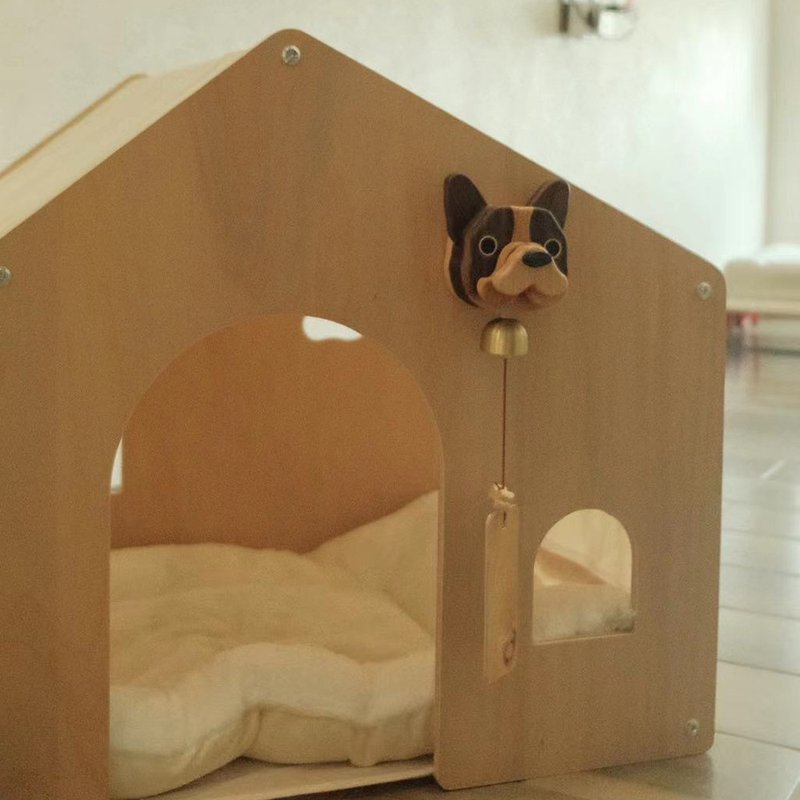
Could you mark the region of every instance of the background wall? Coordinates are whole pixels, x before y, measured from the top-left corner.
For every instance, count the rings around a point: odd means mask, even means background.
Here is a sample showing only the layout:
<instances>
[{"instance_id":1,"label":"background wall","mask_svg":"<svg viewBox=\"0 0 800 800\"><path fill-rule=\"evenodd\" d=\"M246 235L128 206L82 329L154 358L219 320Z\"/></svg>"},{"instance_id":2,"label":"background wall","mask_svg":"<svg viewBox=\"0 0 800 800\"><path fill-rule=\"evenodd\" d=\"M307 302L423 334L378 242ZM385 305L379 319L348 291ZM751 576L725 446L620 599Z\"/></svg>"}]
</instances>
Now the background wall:
<instances>
[{"instance_id":1,"label":"background wall","mask_svg":"<svg viewBox=\"0 0 800 800\"><path fill-rule=\"evenodd\" d=\"M772 0L772 24L770 58L770 108L768 182L769 190L767 235L770 242L800 242L800 7L797 0Z\"/></svg>"},{"instance_id":2,"label":"background wall","mask_svg":"<svg viewBox=\"0 0 800 800\"><path fill-rule=\"evenodd\" d=\"M759 247L764 237L766 189L768 2L757 0L638 0L640 21L632 36L620 42L566 38L556 33L556 0L180 0L0 0L0 168L7 165L123 78L134 73L167 70L251 46L282 27L300 27L717 263ZM797 0L780 0L787 8Z\"/></svg>"}]
</instances>

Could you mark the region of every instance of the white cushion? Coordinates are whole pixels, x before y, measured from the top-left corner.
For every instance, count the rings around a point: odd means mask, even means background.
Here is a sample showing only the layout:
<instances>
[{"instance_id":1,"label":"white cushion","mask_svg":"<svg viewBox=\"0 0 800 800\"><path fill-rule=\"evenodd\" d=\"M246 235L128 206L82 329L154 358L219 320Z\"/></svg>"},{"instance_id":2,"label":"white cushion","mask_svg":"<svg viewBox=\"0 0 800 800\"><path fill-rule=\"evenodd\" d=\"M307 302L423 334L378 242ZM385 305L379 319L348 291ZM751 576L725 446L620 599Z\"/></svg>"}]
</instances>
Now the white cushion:
<instances>
[{"instance_id":1,"label":"white cushion","mask_svg":"<svg viewBox=\"0 0 800 800\"><path fill-rule=\"evenodd\" d=\"M381 761L411 758L433 751L431 722L434 694L434 646L438 493L423 495L398 511L339 537L307 555L216 544L150 546L111 551L111 797L140 798L181 786L243 755L278 763L346 761L365 766ZM632 623L628 593L605 586L538 586L533 617L534 636L539 639L623 630Z\"/></svg>"},{"instance_id":2,"label":"white cushion","mask_svg":"<svg viewBox=\"0 0 800 800\"><path fill-rule=\"evenodd\" d=\"M113 797L142 797L182 785L242 755L276 762L295 763L348 760L359 766L421 755L432 750L430 718L433 690L433 637L391 596L388 564L377 564L387 586L372 587L327 559L269 550L260 551L229 545L150 546L111 552L111 780ZM432 543L436 541L436 496L429 495L374 524L373 536L363 529L351 537L354 546L367 550L362 540L418 527L421 506L433 510ZM435 557L416 575L406 571L402 599L410 603L409 592L431 600L435 591ZM351 558L347 545L325 550L368 571L363 553ZM385 557L392 557L392 549L380 542L376 549ZM414 558L397 554L409 569ZM433 619L420 608L418 615ZM413 531L409 543L421 535Z\"/></svg>"}]
</instances>

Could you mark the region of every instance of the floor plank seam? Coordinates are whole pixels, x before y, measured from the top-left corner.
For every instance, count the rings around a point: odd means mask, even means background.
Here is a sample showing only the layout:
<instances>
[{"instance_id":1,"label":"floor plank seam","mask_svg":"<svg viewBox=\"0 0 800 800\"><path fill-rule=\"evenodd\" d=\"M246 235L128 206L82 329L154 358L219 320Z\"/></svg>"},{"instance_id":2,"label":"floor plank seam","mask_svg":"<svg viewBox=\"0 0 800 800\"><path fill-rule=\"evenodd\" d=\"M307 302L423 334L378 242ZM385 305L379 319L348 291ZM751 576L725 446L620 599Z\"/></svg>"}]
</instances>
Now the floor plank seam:
<instances>
[{"instance_id":1,"label":"floor plank seam","mask_svg":"<svg viewBox=\"0 0 800 800\"><path fill-rule=\"evenodd\" d=\"M795 534L760 533L756 530L750 529L735 528L728 525L722 529L722 533L741 534L747 534L759 539L778 539L784 541L791 541L795 542L800 541L800 530ZM800 519L798 524L800 527Z\"/></svg>"},{"instance_id":2,"label":"floor plank seam","mask_svg":"<svg viewBox=\"0 0 800 800\"><path fill-rule=\"evenodd\" d=\"M774 616L760 611L755 611L748 609L732 609L725 607L727 606L719 605L720 609L734 610L740 613L747 614L751 616L764 617ZM796 620L794 621L800 622L800 621Z\"/></svg>"},{"instance_id":3,"label":"floor plank seam","mask_svg":"<svg viewBox=\"0 0 800 800\"><path fill-rule=\"evenodd\" d=\"M795 516L800 516L800 505L790 504L792 505L786 505L782 503L776 503L761 498L758 503L754 503L737 499L728 494L723 491L722 498L724 502L739 505L746 505L764 511L786 513Z\"/></svg>"},{"instance_id":4,"label":"floor plank seam","mask_svg":"<svg viewBox=\"0 0 800 800\"><path fill-rule=\"evenodd\" d=\"M800 678L800 666L798 667L798 671L796 672L784 669L769 667L765 667L750 663L732 660L728 658L718 658L718 663L726 664L764 672L768 672L772 674L778 674L787 676Z\"/></svg>"},{"instance_id":5,"label":"floor plank seam","mask_svg":"<svg viewBox=\"0 0 800 800\"><path fill-rule=\"evenodd\" d=\"M721 728L716 728L714 732L753 742L783 749L784 750L800 753L800 748L791 746L785 743L751 736L747 736L737 732L728 731Z\"/></svg>"},{"instance_id":6,"label":"floor plank seam","mask_svg":"<svg viewBox=\"0 0 800 800\"><path fill-rule=\"evenodd\" d=\"M720 603L719 608L734 611L742 611L757 614L761 616L777 619L796 621L800 621L800 611L797 617L795 616L783 614L778 614L760 610L731 605L727 603Z\"/></svg>"},{"instance_id":7,"label":"floor plank seam","mask_svg":"<svg viewBox=\"0 0 800 800\"><path fill-rule=\"evenodd\" d=\"M746 565L724 560L721 562L721 566L733 567L744 570L760 573L766 573L793 578L800 578L800 572L795 571L793 572L766 567Z\"/></svg>"},{"instance_id":8,"label":"floor plank seam","mask_svg":"<svg viewBox=\"0 0 800 800\"><path fill-rule=\"evenodd\" d=\"M759 744L763 744L792 753L800 752L798 749L784 744L777 744L764 742L761 740L738 733L732 733L720 730L719 728L715 728L715 734L726 737ZM800 782L800 774L798 774L798 779ZM692 758L692 756L688 756L688 758Z\"/></svg>"},{"instance_id":9,"label":"floor plank seam","mask_svg":"<svg viewBox=\"0 0 800 800\"><path fill-rule=\"evenodd\" d=\"M791 537L778 534L764 533L757 533L747 530L740 530L724 526L722 526L722 533L723 539L727 536L744 537L750 538L755 542L763 542L766 540L774 540L777 542L783 542L787 540L794 541ZM797 529L800 531L800 522Z\"/></svg>"}]
</instances>

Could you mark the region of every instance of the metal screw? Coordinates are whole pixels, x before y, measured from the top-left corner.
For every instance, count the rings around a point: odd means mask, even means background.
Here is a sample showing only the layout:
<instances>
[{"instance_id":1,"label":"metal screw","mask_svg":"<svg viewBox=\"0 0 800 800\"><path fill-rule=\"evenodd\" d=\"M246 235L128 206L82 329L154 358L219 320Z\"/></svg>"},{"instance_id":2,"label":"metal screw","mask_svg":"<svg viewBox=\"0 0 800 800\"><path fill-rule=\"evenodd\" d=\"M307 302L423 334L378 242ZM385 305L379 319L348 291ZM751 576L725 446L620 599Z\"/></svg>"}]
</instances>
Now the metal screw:
<instances>
[{"instance_id":1,"label":"metal screw","mask_svg":"<svg viewBox=\"0 0 800 800\"><path fill-rule=\"evenodd\" d=\"M689 736L694 737L698 735L700 728L700 722L696 719L692 718L687 721L686 726L686 731Z\"/></svg>"},{"instance_id":2,"label":"metal screw","mask_svg":"<svg viewBox=\"0 0 800 800\"><path fill-rule=\"evenodd\" d=\"M300 48L295 45L288 45L282 49L282 59L285 64L293 66L299 62L301 58Z\"/></svg>"},{"instance_id":3,"label":"metal screw","mask_svg":"<svg viewBox=\"0 0 800 800\"><path fill-rule=\"evenodd\" d=\"M702 282L697 285L695 292L696 291L697 296L702 300L705 301L711 297L713 292L710 284L706 282Z\"/></svg>"},{"instance_id":4,"label":"metal screw","mask_svg":"<svg viewBox=\"0 0 800 800\"><path fill-rule=\"evenodd\" d=\"M8 285L11 281L12 275L11 270L6 267L0 267L0 287L4 287Z\"/></svg>"}]
</instances>

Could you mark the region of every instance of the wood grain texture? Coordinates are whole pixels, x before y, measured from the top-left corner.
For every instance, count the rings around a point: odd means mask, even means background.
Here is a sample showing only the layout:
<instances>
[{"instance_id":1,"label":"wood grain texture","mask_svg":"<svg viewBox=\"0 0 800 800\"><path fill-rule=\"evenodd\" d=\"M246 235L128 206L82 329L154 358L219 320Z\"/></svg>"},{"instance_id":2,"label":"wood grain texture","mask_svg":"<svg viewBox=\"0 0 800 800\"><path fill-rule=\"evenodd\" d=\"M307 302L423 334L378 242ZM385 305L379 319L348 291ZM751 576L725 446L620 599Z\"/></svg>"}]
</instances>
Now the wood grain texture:
<instances>
[{"instance_id":1,"label":"wood grain texture","mask_svg":"<svg viewBox=\"0 0 800 800\"><path fill-rule=\"evenodd\" d=\"M4 413L14 424L0 428L2 631L12 646L1 649L0 795L11 799L105 800L107 795L109 471L121 432L139 400L165 366L197 341L225 326L271 313L304 313L336 320L363 333L399 361L421 388L439 431L443 466L436 708L436 772L442 785L456 787L701 751L711 743L718 580L724 303L723 280L714 268L578 189L572 191L570 211L570 291L556 307L521 314L534 345L509 378L509 484L518 489L522 518L520 562L531 564L542 537L556 521L577 508L603 508L621 521L633 540L636 630L632 635L521 647L516 670L488 687L482 671L485 490L496 477L500 397L495 362L477 347L488 315L465 306L450 294L440 274L446 234L441 204L441 180L450 172L469 172L491 201L518 203L552 174L299 32L282 32L248 53L90 171L0 239L0 262L14 269L14 282L0 293L0 314L10 335L0 338L0 375ZM523 570L520 642L530 642L531 574ZM283 66L279 51L292 42L305 54L296 68ZM694 293L700 280L711 283L714 296L704 303ZM702 735L686 737L685 720L701 719Z\"/></svg>"},{"instance_id":2,"label":"wood grain texture","mask_svg":"<svg viewBox=\"0 0 800 800\"><path fill-rule=\"evenodd\" d=\"M142 398L124 430L123 491L112 495L112 546L211 541L306 551L329 539L394 510L440 485L441 457L437 430L424 396L408 372L387 352L369 340L312 342L303 334L301 315L276 315L249 320L214 333L182 354L161 373Z\"/></svg>"},{"instance_id":3,"label":"wood grain texture","mask_svg":"<svg viewBox=\"0 0 800 800\"><path fill-rule=\"evenodd\" d=\"M520 524L519 511L514 505L502 510L493 510L487 518L485 532L484 627L484 666L486 681L493 683L509 673L515 667L519 633L519 615L520 611L519 594L520 571L519 552Z\"/></svg>"},{"instance_id":4,"label":"wood grain texture","mask_svg":"<svg viewBox=\"0 0 800 800\"><path fill-rule=\"evenodd\" d=\"M373 786L393 782L404 781L433 774L433 763L431 758L419 758L407 761L385 763L369 767L355 767L349 764L273 765L244 758L240 758L206 777L179 789L159 795L159 800L269 800L301 794L316 794L337 791L354 787Z\"/></svg>"},{"instance_id":5,"label":"wood grain texture","mask_svg":"<svg viewBox=\"0 0 800 800\"><path fill-rule=\"evenodd\" d=\"M460 792L458 796L473 800L493 797L502 800L578 800L699 800L739 800L744 797L765 800L795 800L800 788L800 751L786 746L797 738L791 707L795 697L779 675L770 679L768 672L800 675L800 623L793 620L722 608L720 615L720 660L760 668L752 671L725 673L721 684L718 719L724 725L735 725L743 734L780 740L781 746L719 732L709 753L692 757L649 762ZM728 387L729 417L725 463L726 472L755 478L780 460L789 463L800 441L800 393L793 390L792 379L800 376L797 358L750 354L743 365L735 359L730 362ZM749 556L757 562L756 575L766 586L771 582L774 563L763 559L762 541L774 546L774 537L762 535L759 521L767 532L775 522L771 516L759 516L765 507L751 505L747 521L753 530L738 541L737 550L743 561ZM420 782L358 792L359 798L419 800L441 796L431 784ZM762 427L730 411L745 399L755 413L782 413L784 434L779 440L762 434ZM768 684L763 701L746 679L755 675ZM741 380L745 368L753 370L752 382L745 391ZM786 480L789 474L771 472L769 480ZM776 686L778 702L769 707L770 693L774 698ZM356 792L345 792L341 800L353 798ZM792 539L781 538L779 542L792 546Z\"/></svg>"}]
</instances>

